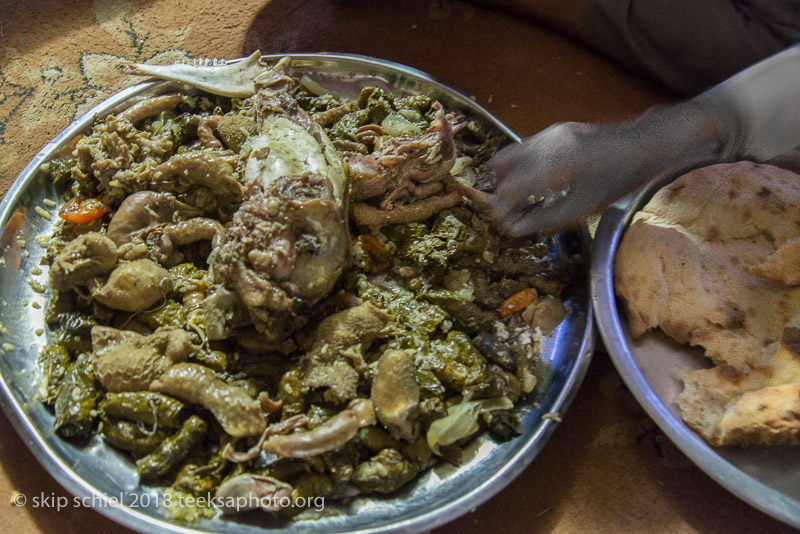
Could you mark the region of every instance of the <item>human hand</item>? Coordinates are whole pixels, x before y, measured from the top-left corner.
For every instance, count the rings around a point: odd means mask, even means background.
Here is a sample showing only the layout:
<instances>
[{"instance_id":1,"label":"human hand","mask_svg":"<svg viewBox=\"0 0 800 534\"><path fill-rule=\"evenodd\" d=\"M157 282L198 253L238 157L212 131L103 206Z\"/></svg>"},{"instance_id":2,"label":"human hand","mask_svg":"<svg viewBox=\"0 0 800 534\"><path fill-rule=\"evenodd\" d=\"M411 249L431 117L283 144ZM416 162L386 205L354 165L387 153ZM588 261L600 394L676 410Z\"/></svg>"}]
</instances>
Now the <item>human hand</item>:
<instances>
[{"instance_id":1,"label":"human hand","mask_svg":"<svg viewBox=\"0 0 800 534\"><path fill-rule=\"evenodd\" d=\"M797 146L800 140L800 44L751 67L691 100L651 109L634 121L600 124L560 123L498 152L490 162L497 174L497 185L492 202L493 211L502 230L511 236L558 229L579 222L588 215L604 209L607 205L653 180L678 176L700 166L746 159L765 161Z\"/></svg>"},{"instance_id":2,"label":"human hand","mask_svg":"<svg viewBox=\"0 0 800 534\"><path fill-rule=\"evenodd\" d=\"M497 175L497 185L492 202L495 216L505 233L512 235L524 235L538 231L555 229L581 222L587 215L597 212L638 185L639 159L625 132L625 124L589 124L572 122L556 124L533 136L508 146L497 153L490 162Z\"/></svg>"},{"instance_id":3,"label":"human hand","mask_svg":"<svg viewBox=\"0 0 800 534\"><path fill-rule=\"evenodd\" d=\"M509 235L517 236L542 231L557 230L580 222L588 215L599 212L611 203L653 180L671 175L675 177L696 167L723 161L728 129L712 114L692 100L673 105L652 108L634 121L600 124L560 123L498 152L490 162L496 171L497 185L492 202L494 214L502 230Z\"/></svg>"}]
</instances>

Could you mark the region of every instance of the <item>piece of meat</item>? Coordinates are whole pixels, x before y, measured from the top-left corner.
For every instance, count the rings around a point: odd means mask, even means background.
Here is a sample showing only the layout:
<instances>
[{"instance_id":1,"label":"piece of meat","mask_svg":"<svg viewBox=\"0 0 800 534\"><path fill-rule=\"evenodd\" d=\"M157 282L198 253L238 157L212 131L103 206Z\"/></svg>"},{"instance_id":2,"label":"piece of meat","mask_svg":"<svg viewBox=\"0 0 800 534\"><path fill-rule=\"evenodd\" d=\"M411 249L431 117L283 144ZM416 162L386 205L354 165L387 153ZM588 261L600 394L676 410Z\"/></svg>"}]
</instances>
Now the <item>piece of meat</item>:
<instances>
[{"instance_id":1,"label":"piece of meat","mask_svg":"<svg viewBox=\"0 0 800 534\"><path fill-rule=\"evenodd\" d=\"M275 512L284 507L281 503L291 503L292 486L271 477L246 473L226 479L215 492L215 502L223 514L236 514L259 508L267 512Z\"/></svg>"},{"instance_id":2,"label":"piece of meat","mask_svg":"<svg viewBox=\"0 0 800 534\"><path fill-rule=\"evenodd\" d=\"M342 208L333 197L333 189L329 180L321 175L309 173L301 177L281 177L265 188L256 181L249 186L246 199L236 213L226 241L215 258L213 267L216 283L235 292L246 308L255 327L269 343L282 341L307 320L303 313L330 290L349 255L349 237Z\"/></svg>"},{"instance_id":3,"label":"piece of meat","mask_svg":"<svg viewBox=\"0 0 800 534\"><path fill-rule=\"evenodd\" d=\"M112 270L117 265L117 248L114 242L104 234L97 232L91 232L82 235L68 243L57 256L50 269L49 275L51 286L57 290L67 290L77 286L88 285L91 280Z\"/></svg>"},{"instance_id":4,"label":"piece of meat","mask_svg":"<svg viewBox=\"0 0 800 534\"><path fill-rule=\"evenodd\" d=\"M152 178L149 187L155 190L185 193L194 188L203 188L211 193L211 197L205 196L202 203L198 197L191 204L196 205L208 213L213 213L220 209L224 209L237 202L242 198L242 186L236 178L233 166L226 158L212 152L204 151L188 151L173 156L154 169Z\"/></svg>"},{"instance_id":5,"label":"piece of meat","mask_svg":"<svg viewBox=\"0 0 800 534\"><path fill-rule=\"evenodd\" d=\"M347 407L318 426L308 431L272 436L264 442L262 447L264 451L292 458L306 458L339 448L355 436L359 428L375 424L374 410L370 399L354 399Z\"/></svg>"},{"instance_id":6,"label":"piece of meat","mask_svg":"<svg viewBox=\"0 0 800 534\"><path fill-rule=\"evenodd\" d=\"M359 378L366 370L366 365L363 359L362 350L366 350L375 338L381 335L388 321L388 316L370 303L364 303L357 306L331 315L322 321L312 336L310 343L311 349L300 359L299 366L303 371L305 383L312 388L329 388L329 394L340 402L356 397Z\"/></svg>"},{"instance_id":7,"label":"piece of meat","mask_svg":"<svg viewBox=\"0 0 800 534\"><path fill-rule=\"evenodd\" d=\"M105 284L92 290L92 298L104 305L114 309L131 312L143 311L149 309L166 297L167 293L172 290L173 284L168 271L149 259L144 259L125 263L114 269Z\"/></svg>"},{"instance_id":8,"label":"piece of meat","mask_svg":"<svg viewBox=\"0 0 800 534\"><path fill-rule=\"evenodd\" d=\"M191 335L184 330L174 327L161 327L152 334L145 336L132 331L120 330L105 326L94 326L92 330L92 363L95 375L106 390L114 392L147 390L152 382L163 374L175 363L184 361L192 351L198 348L191 343Z\"/></svg>"},{"instance_id":9,"label":"piece of meat","mask_svg":"<svg viewBox=\"0 0 800 534\"><path fill-rule=\"evenodd\" d=\"M456 149L453 137L454 130L450 121L445 115L441 104L437 102L433 105L437 115L426 133L416 138L398 137L386 137L378 150L366 156L355 155L348 158L353 180L353 198L356 202L371 199L379 202L382 209L389 210L393 208L395 201L400 201L411 194L417 184L438 181L447 177L455 162L456 156Z\"/></svg>"},{"instance_id":10,"label":"piece of meat","mask_svg":"<svg viewBox=\"0 0 800 534\"><path fill-rule=\"evenodd\" d=\"M420 412L419 404L420 392L416 377L416 368L411 355L402 350L388 350L379 358L373 379L371 391L371 397L379 421L384 424L393 436L403 439L411 439L415 437L417 428L415 422Z\"/></svg>"},{"instance_id":11,"label":"piece of meat","mask_svg":"<svg viewBox=\"0 0 800 534\"><path fill-rule=\"evenodd\" d=\"M158 225L187 219L200 216L201 210L180 201L170 192L138 191L126 197L112 217L108 227L108 236L119 247L134 240L143 229Z\"/></svg>"},{"instance_id":12,"label":"piece of meat","mask_svg":"<svg viewBox=\"0 0 800 534\"><path fill-rule=\"evenodd\" d=\"M131 122L124 118L110 117L95 126L91 134L78 141L76 148L78 163L72 173L84 192L101 192L103 203L109 206L117 206L131 193L147 189L154 170L170 153L173 147L172 141L167 137L154 137L151 133L133 128Z\"/></svg>"},{"instance_id":13,"label":"piece of meat","mask_svg":"<svg viewBox=\"0 0 800 534\"><path fill-rule=\"evenodd\" d=\"M171 367L155 381L150 384L150 390L170 395L185 401L200 404L212 412L227 433L235 437L241 437L261 434L267 426L258 401L248 395L244 389L227 383L215 375L213 371L199 364L187 363L180 363Z\"/></svg>"},{"instance_id":14,"label":"piece of meat","mask_svg":"<svg viewBox=\"0 0 800 534\"><path fill-rule=\"evenodd\" d=\"M224 226L218 220L202 217L196 217L189 220L145 228L134 241L143 244L148 257L154 261L163 264L168 263L172 257L175 248L204 240L210 240L212 248L217 248L226 241L226 234Z\"/></svg>"}]
</instances>

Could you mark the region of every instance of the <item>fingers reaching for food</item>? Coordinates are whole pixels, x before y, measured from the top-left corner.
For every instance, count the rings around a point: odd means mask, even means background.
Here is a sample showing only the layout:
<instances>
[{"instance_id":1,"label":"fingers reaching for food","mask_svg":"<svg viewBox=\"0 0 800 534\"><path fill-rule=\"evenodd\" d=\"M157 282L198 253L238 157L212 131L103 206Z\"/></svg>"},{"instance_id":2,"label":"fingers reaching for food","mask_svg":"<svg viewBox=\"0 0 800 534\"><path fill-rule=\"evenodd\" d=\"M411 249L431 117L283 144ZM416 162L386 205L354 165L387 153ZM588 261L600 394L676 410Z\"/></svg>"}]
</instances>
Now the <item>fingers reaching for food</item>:
<instances>
[{"instance_id":1,"label":"fingers reaching for food","mask_svg":"<svg viewBox=\"0 0 800 534\"><path fill-rule=\"evenodd\" d=\"M491 160L497 174L498 186L493 201L494 212L502 228L512 235L524 235L539 231L560 228L583 220L587 215L601 211L612 202L654 180L675 179L686 172L705 165L743 160L766 161L800 144L800 44L751 67L691 100L668 106L652 108L634 121L600 124L567 123L557 124L519 143L503 149Z\"/></svg>"}]
</instances>

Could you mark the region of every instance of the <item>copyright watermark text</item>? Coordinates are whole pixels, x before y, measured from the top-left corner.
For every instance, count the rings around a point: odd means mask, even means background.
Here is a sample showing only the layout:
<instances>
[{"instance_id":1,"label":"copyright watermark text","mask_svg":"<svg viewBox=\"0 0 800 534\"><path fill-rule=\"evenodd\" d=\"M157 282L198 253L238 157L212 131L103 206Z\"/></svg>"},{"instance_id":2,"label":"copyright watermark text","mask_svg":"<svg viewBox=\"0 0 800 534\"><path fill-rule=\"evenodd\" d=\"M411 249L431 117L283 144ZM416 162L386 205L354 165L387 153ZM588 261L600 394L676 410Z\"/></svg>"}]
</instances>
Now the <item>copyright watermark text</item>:
<instances>
[{"instance_id":1,"label":"copyright watermark text","mask_svg":"<svg viewBox=\"0 0 800 534\"><path fill-rule=\"evenodd\" d=\"M58 511L72 507L100 508L109 507L149 508L162 506L171 507L217 507L225 509L238 509L242 510L256 508L277 509L295 506L302 508L312 508L317 511L323 511L325 507L325 497L291 497L263 496L242 496L232 497L196 496L188 494L123 492L115 496L107 495L76 496L70 497L53 493L41 492L31 496L15 491L11 494L10 503L17 507L48 508Z\"/></svg>"}]
</instances>

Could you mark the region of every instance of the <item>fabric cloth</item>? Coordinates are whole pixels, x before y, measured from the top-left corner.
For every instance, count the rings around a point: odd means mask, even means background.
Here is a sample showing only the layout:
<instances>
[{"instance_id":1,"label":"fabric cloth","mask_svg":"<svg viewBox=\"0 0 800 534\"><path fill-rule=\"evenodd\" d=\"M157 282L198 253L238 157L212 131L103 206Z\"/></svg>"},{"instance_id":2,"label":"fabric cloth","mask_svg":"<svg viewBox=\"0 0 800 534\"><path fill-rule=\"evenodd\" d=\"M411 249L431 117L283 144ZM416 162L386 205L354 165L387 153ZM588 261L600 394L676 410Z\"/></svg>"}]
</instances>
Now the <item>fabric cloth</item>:
<instances>
[{"instance_id":1,"label":"fabric cloth","mask_svg":"<svg viewBox=\"0 0 800 534\"><path fill-rule=\"evenodd\" d=\"M592 45L619 63L652 76L682 95L692 95L729 77L747 66L779 51L800 39L800 0L583 0L586 39Z\"/></svg>"}]
</instances>

